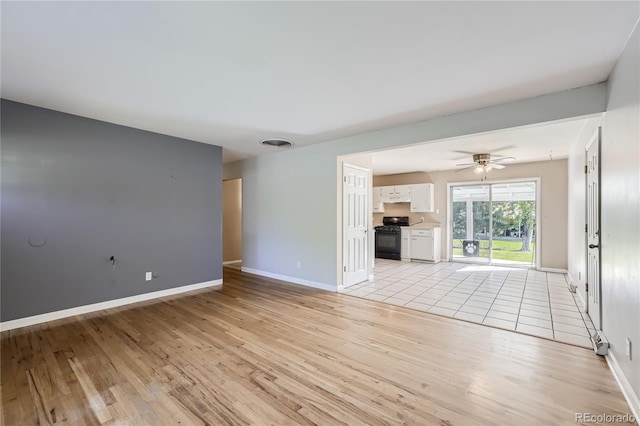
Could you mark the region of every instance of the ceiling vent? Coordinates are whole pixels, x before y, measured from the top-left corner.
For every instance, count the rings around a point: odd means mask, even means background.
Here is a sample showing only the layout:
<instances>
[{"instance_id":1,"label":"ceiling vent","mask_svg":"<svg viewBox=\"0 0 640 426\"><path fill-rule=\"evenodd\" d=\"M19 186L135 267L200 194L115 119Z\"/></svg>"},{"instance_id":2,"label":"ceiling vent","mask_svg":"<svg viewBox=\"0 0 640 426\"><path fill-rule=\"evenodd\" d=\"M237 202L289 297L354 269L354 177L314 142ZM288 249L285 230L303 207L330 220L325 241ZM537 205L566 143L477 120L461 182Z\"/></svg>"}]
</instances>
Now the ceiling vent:
<instances>
[{"instance_id":1,"label":"ceiling vent","mask_svg":"<svg viewBox=\"0 0 640 426\"><path fill-rule=\"evenodd\" d=\"M273 139L268 139L261 141L261 144L276 147L282 148L285 147L289 147L293 145L290 141L282 139L275 138Z\"/></svg>"}]
</instances>

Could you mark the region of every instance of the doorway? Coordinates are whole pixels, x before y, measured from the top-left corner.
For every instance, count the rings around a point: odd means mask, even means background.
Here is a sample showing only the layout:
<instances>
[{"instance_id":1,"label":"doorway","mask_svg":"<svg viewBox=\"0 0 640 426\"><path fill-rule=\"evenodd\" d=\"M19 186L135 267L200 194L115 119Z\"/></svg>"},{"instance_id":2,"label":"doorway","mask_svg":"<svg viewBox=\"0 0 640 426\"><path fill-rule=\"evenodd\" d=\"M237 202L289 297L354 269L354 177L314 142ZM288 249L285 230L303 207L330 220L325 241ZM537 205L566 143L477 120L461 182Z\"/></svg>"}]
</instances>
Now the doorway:
<instances>
[{"instance_id":1,"label":"doorway","mask_svg":"<svg viewBox=\"0 0 640 426\"><path fill-rule=\"evenodd\" d=\"M240 268L242 260L242 178L234 179L224 180L222 184L222 199L223 221L223 266Z\"/></svg>"},{"instance_id":2,"label":"doorway","mask_svg":"<svg viewBox=\"0 0 640 426\"><path fill-rule=\"evenodd\" d=\"M532 268L537 267L538 227L538 179L528 179L515 181L472 184L449 184L450 210L450 257L451 261L491 265L502 265Z\"/></svg>"}]
</instances>

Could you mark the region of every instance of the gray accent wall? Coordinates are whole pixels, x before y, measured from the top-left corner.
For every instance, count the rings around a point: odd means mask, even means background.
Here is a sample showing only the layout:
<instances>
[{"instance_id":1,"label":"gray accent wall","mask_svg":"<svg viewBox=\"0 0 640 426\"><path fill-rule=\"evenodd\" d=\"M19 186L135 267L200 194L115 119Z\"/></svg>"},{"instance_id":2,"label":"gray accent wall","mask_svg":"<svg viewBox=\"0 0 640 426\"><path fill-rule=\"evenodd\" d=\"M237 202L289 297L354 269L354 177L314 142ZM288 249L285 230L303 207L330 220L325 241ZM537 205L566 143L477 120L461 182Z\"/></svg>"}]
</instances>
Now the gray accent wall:
<instances>
[{"instance_id":1,"label":"gray accent wall","mask_svg":"<svg viewBox=\"0 0 640 426\"><path fill-rule=\"evenodd\" d=\"M221 207L222 151L220 147L121 126L9 101L2 99L1 110L2 164L1 179L1 320L6 321L59 310L182 286L222 279L222 211ZM154 277L150 282L145 280L145 272L152 272ZM108 259L115 256L115 269Z\"/></svg>"}]
</instances>

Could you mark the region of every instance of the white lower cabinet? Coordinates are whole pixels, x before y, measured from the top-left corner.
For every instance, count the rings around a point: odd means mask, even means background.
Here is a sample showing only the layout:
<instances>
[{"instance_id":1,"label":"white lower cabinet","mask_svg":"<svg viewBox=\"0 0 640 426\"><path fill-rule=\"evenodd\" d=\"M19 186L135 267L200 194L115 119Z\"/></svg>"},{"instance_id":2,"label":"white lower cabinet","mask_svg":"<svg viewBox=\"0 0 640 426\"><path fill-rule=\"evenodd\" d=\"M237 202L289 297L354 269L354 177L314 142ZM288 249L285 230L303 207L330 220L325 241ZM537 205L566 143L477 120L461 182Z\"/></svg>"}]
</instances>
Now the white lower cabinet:
<instances>
[{"instance_id":1,"label":"white lower cabinet","mask_svg":"<svg viewBox=\"0 0 640 426\"><path fill-rule=\"evenodd\" d=\"M440 236L441 232L440 228L432 228L428 229L414 229L410 230L410 255L411 259L429 261L436 263L441 262L440 249Z\"/></svg>"},{"instance_id":2,"label":"white lower cabinet","mask_svg":"<svg viewBox=\"0 0 640 426\"><path fill-rule=\"evenodd\" d=\"M401 227L401 259L411 259L410 253L411 243L411 232L409 227Z\"/></svg>"}]
</instances>

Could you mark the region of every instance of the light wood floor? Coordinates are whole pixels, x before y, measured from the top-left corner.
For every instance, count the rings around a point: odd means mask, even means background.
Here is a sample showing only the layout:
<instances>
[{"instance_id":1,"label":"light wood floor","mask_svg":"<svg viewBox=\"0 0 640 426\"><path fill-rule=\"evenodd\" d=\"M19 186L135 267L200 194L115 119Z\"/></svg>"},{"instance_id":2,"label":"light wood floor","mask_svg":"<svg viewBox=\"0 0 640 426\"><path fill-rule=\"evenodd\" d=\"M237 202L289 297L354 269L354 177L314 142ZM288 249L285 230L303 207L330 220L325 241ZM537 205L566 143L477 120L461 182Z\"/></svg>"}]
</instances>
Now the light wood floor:
<instances>
[{"instance_id":1,"label":"light wood floor","mask_svg":"<svg viewBox=\"0 0 640 426\"><path fill-rule=\"evenodd\" d=\"M604 360L586 349L345 295L319 291L225 269L223 291L202 291L151 302L2 333L2 415L3 425L68 424L187 424L243 424L398 425L402 424L473 425L575 425L575 412L622 414L630 412Z\"/></svg>"}]
</instances>

